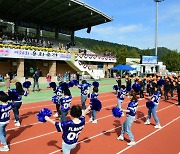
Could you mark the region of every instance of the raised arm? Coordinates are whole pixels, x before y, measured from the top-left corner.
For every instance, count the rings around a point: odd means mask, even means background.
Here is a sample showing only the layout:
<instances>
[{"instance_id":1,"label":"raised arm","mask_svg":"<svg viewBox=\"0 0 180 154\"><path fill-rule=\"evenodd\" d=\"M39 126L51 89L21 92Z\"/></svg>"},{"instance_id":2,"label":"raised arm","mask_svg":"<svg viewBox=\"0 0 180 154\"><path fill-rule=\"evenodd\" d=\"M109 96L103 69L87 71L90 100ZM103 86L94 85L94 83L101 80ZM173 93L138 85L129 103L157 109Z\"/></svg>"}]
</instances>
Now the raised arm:
<instances>
[{"instance_id":1,"label":"raised arm","mask_svg":"<svg viewBox=\"0 0 180 154\"><path fill-rule=\"evenodd\" d=\"M52 119L47 116L45 116L45 120L55 125L55 121L52 120Z\"/></svg>"}]
</instances>

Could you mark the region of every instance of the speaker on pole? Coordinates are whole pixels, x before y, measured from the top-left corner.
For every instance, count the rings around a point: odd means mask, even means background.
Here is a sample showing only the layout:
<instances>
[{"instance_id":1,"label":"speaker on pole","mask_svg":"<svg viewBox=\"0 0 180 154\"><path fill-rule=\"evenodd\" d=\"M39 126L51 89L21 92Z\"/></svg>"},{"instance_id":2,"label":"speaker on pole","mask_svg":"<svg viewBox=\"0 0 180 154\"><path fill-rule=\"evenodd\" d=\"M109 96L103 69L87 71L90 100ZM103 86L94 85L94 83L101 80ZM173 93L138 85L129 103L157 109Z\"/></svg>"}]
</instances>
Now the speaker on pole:
<instances>
[{"instance_id":1,"label":"speaker on pole","mask_svg":"<svg viewBox=\"0 0 180 154\"><path fill-rule=\"evenodd\" d=\"M91 31L91 26L88 26L87 31L87 33L90 33Z\"/></svg>"}]
</instances>

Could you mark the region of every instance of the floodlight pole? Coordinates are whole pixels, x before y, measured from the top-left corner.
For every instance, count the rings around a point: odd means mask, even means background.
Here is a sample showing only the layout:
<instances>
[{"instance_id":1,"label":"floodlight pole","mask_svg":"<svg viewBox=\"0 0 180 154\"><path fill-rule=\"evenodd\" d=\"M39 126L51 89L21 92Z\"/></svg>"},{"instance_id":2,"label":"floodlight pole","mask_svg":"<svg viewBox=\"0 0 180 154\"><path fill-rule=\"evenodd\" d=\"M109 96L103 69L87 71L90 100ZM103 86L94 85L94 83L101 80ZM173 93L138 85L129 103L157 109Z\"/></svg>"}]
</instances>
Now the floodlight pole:
<instances>
[{"instance_id":1,"label":"floodlight pole","mask_svg":"<svg viewBox=\"0 0 180 154\"><path fill-rule=\"evenodd\" d=\"M156 22L155 26L156 24L155 29L155 56L157 56L157 52L158 40L158 2L161 2L165 0L154 0L156 3Z\"/></svg>"}]
</instances>

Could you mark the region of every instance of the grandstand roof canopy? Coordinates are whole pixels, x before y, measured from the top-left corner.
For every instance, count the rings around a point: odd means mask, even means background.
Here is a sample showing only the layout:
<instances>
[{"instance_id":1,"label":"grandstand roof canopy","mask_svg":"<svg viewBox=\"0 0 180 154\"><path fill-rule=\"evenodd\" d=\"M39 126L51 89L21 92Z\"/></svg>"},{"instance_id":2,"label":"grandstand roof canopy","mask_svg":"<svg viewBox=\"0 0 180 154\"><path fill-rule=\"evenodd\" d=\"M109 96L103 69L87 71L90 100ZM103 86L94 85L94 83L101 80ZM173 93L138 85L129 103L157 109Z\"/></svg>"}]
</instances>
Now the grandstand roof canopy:
<instances>
[{"instance_id":1,"label":"grandstand roof canopy","mask_svg":"<svg viewBox=\"0 0 180 154\"><path fill-rule=\"evenodd\" d=\"M29 23L33 23L41 25L56 27L60 28L61 29L74 31L93 26L112 21L112 18L109 17L103 13L96 9L78 0L0 0L0 18L8 20L13 22L18 21L26 22Z\"/></svg>"}]
</instances>

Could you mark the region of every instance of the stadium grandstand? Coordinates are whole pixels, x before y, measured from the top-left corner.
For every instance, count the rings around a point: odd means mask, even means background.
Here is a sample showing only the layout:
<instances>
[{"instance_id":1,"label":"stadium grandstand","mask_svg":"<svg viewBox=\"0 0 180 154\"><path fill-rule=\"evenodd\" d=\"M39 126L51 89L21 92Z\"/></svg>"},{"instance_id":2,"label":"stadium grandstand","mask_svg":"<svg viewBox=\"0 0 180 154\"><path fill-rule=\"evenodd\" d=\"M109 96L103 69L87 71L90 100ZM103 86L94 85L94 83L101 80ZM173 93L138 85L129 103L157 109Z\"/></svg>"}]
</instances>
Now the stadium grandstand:
<instances>
[{"instance_id":1,"label":"stadium grandstand","mask_svg":"<svg viewBox=\"0 0 180 154\"><path fill-rule=\"evenodd\" d=\"M57 74L63 74L66 72L74 73L79 72L86 74L95 79L107 77L109 76L109 69L113 67L116 61L116 57L110 56L98 55L87 49L78 48L75 43L75 31L87 28L87 33L91 33L91 27L113 21L112 18L98 10L78 0L34 0L0 0L0 67L1 65L0 74L5 75L6 73L13 74L12 76L21 81L25 80L25 77L30 77L30 70L32 69L36 70L38 68L41 72L42 79L49 73L55 78ZM70 36L70 40L63 40L61 36L66 35Z\"/></svg>"}]
</instances>

